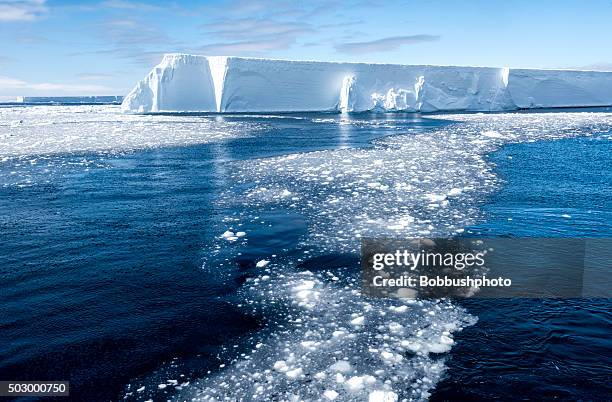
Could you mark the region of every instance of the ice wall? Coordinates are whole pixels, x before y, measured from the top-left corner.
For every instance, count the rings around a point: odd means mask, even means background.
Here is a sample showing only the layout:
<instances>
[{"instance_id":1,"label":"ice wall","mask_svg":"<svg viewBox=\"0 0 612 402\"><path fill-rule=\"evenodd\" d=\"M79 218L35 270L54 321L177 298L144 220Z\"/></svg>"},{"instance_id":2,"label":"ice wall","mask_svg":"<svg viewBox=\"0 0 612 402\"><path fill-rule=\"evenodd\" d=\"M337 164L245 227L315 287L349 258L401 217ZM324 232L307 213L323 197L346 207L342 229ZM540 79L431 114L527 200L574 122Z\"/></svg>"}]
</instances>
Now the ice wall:
<instances>
[{"instance_id":1,"label":"ice wall","mask_svg":"<svg viewBox=\"0 0 612 402\"><path fill-rule=\"evenodd\" d=\"M178 54L170 54L164 56L160 64L155 67L124 99L122 105L123 110L140 113L151 112L176 111L217 111L215 83L212 77L211 70L219 75L219 69L214 62L219 59L192 55ZM216 67L211 69L211 64Z\"/></svg>"},{"instance_id":2,"label":"ice wall","mask_svg":"<svg viewBox=\"0 0 612 402\"><path fill-rule=\"evenodd\" d=\"M510 69L508 89L517 108L575 107L588 106L612 106L612 72L582 71Z\"/></svg>"},{"instance_id":3,"label":"ice wall","mask_svg":"<svg viewBox=\"0 0 612 402\"><path fill-rule=\"evenodd\" d=\"M230 57L212 57L178 54L168 54L125 98L122 105L124 111L137 113L160 112L258 112L325 111L357 112L371 110L394 111L496 111L526 108L604 106L612 105L612 73L584 71L546 70L517 70L506 68L468 67L291 61Z\"/></svg>"}]
</instances>

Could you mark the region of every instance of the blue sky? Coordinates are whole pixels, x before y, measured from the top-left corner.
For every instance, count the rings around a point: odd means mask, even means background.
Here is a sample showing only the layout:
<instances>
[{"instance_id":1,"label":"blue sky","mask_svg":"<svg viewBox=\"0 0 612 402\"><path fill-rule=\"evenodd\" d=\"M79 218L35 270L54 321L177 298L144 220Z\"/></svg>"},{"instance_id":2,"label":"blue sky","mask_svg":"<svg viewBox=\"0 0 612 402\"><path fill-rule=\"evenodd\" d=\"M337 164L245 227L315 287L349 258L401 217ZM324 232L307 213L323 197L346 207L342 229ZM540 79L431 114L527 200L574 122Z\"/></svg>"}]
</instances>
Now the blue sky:
<instances>
[{"instance_id":1,"label":"blue sky","mask_svg":"<svg viewBox=\"0 0 612 402\"><path fill-rule=\"evenodd\" d=\"M293 59L428 64L526 67L539 68L587 68L612 70L612 0L566 1L483 1L422 0L418 1L313 0L307 1L275 0L184 1L142 2L127 0L74 1L35 0L0 0L0 96L124 94L156 64L165 52L185 52L209 55L236 55Z\"/></svg>"}]
</instances>

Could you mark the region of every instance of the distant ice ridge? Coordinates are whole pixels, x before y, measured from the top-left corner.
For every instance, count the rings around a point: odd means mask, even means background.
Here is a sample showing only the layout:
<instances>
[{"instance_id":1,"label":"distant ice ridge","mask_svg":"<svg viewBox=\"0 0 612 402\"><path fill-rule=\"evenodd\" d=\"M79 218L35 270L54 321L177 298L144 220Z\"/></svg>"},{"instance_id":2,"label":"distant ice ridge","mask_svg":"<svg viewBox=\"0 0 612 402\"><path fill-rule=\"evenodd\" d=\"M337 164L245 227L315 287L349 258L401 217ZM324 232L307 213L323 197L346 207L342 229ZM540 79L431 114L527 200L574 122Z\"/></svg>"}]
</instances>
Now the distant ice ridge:
<instances>
[{"instance_id":1,"label":"distant ice ridge","mask_svg":"<svg viewBox=\"0 0 612 402\"><path fill-rule=\"evenodd\" d=\"M321 111L359 112L372 110L433 112L440 111L498 111L536 108L606 106L612 105L612 72L556 70L535 70L502 68L344 63L276 60L218 56L214 57L182 54L167 54L160 63L123 99L122 110L133 113L182 112L266 112Z\"/></svg>"}]
</instances>

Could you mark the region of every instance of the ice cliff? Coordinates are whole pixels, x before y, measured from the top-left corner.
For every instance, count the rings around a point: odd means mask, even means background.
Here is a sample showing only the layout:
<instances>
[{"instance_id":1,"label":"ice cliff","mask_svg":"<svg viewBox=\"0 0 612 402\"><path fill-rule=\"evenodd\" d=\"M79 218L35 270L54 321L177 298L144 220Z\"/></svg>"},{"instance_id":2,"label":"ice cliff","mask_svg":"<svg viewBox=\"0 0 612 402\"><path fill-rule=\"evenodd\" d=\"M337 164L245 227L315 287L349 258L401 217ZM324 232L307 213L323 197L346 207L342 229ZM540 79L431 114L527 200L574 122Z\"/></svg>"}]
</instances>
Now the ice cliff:
<instances>
[{"instance_id":1,"label":"ice cliff","mask_svg":"<svg viewBox=\"0 0 612 402\"><path fill-rule=\"evenodd\" d=\"M612 106L612 72L556 70L537 70L479 67L468 67L291 61L232 57L211 57L182 54L168 54L123 100L122 107L124 111L133 113L178 112L272 112L295 111L329 111L356 112L372 110L393 111L495 111L531 108L599 106Z\"/></svg>"}]
</instances>

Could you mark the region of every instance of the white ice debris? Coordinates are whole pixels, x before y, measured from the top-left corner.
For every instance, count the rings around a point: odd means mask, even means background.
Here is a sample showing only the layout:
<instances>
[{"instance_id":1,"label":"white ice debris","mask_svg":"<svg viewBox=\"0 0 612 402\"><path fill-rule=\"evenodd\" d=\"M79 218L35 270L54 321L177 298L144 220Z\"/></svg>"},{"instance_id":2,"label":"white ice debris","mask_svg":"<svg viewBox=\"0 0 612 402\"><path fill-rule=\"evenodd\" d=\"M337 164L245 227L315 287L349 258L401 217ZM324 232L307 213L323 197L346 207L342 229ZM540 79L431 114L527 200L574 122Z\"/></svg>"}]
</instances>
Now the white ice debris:
<instances>
[{"instance_id":1,"label":"white ice debris","mask_svg":"<svg viewBox=\"0 0 612 402\"><path fill-rule=\"evenodd\" d=\"M273 367L275 370L283 372L286 372L288 369L286 362L282 360L275 362L274 366Z\"/></svg>"},{"instance_id":2,"label":"white ice debris","mask_svg":"<svg viewBox=\"0 0 612 402\"><path fill-rule=\"evenodd\" d=\"M238 239L238 237L233 231L229 230L227 230L220 236L224 239L230 241L234 241Z\"/></svg>"},{"instance_id":3,"label":"white ice debris","mask_svg":"<svg viewBox=\"0 0 612 402\"><path fill-rule=\"evenodd\" d=\"M303 374L303 372L302 368L296 368L292 370L286 372L287 377L293 379L295 379L299 377Z\"/></svg>"},{"instance_id":4,"label":"white ice debris","mask_svg":"<svg viewBox=\"0 0 612 402\"><path fill-rule=\"evenodd\" d=\"M447 193L447 197L448 196L452 197L460 195L463 191L462 189L458 188L453 188Z\"/></svg>"},{"instance_id":5,"label":"white ice debris","mask_svg":"<svg viewBox=\"0 0 612 402\"><path fill-rule=\"evenodd\" d=\"M257 268L262 268L266 267L269 263L271 261L265 260L261 260L257 262L256 265Z\"/></svg>"},{"instance_id":6,"label":"white ice debris","mask_svg":"<svg viewBox=\"0 0 612 402\"><path fill-rule=\"evenodd\" d=\"M334 390L325 390L323 394L325 398L326 398L331 401L335 400L338 397L339 393Z\"/></svg>"},{"instance_id":7,"label":"white ice debris","mask_svg":"<svg viewBox=\"0 0 612 402\"><path fill-rule=\"evenodd\" d=\"M368 402L397 402L398 400L398 396L395 392L391 391L387 391L377 390L371 392L368 397Z\"/></svg>"},{"instance_id":8,"label":"white ice debris","mask_svg":"<svg viewBox=\"0 0 612 402\"><path fill-rule=\"evenodd\" d=\"M502 138L502 136L499 132L491 130L489 130L482 133L483 136L491 138Z\"/></svg>"},{"instance_id":9,"label":"white ice debris","mask_svg":"<svg viewBox=\"0 0 612 402\"><path fill-rule=\"evenodd\" d=\"M347 373L351 371L352 367L350 363L346 361L342 360L335 363L329 367L330 371L335 372Z\"/></svg>"}]
</instances>

